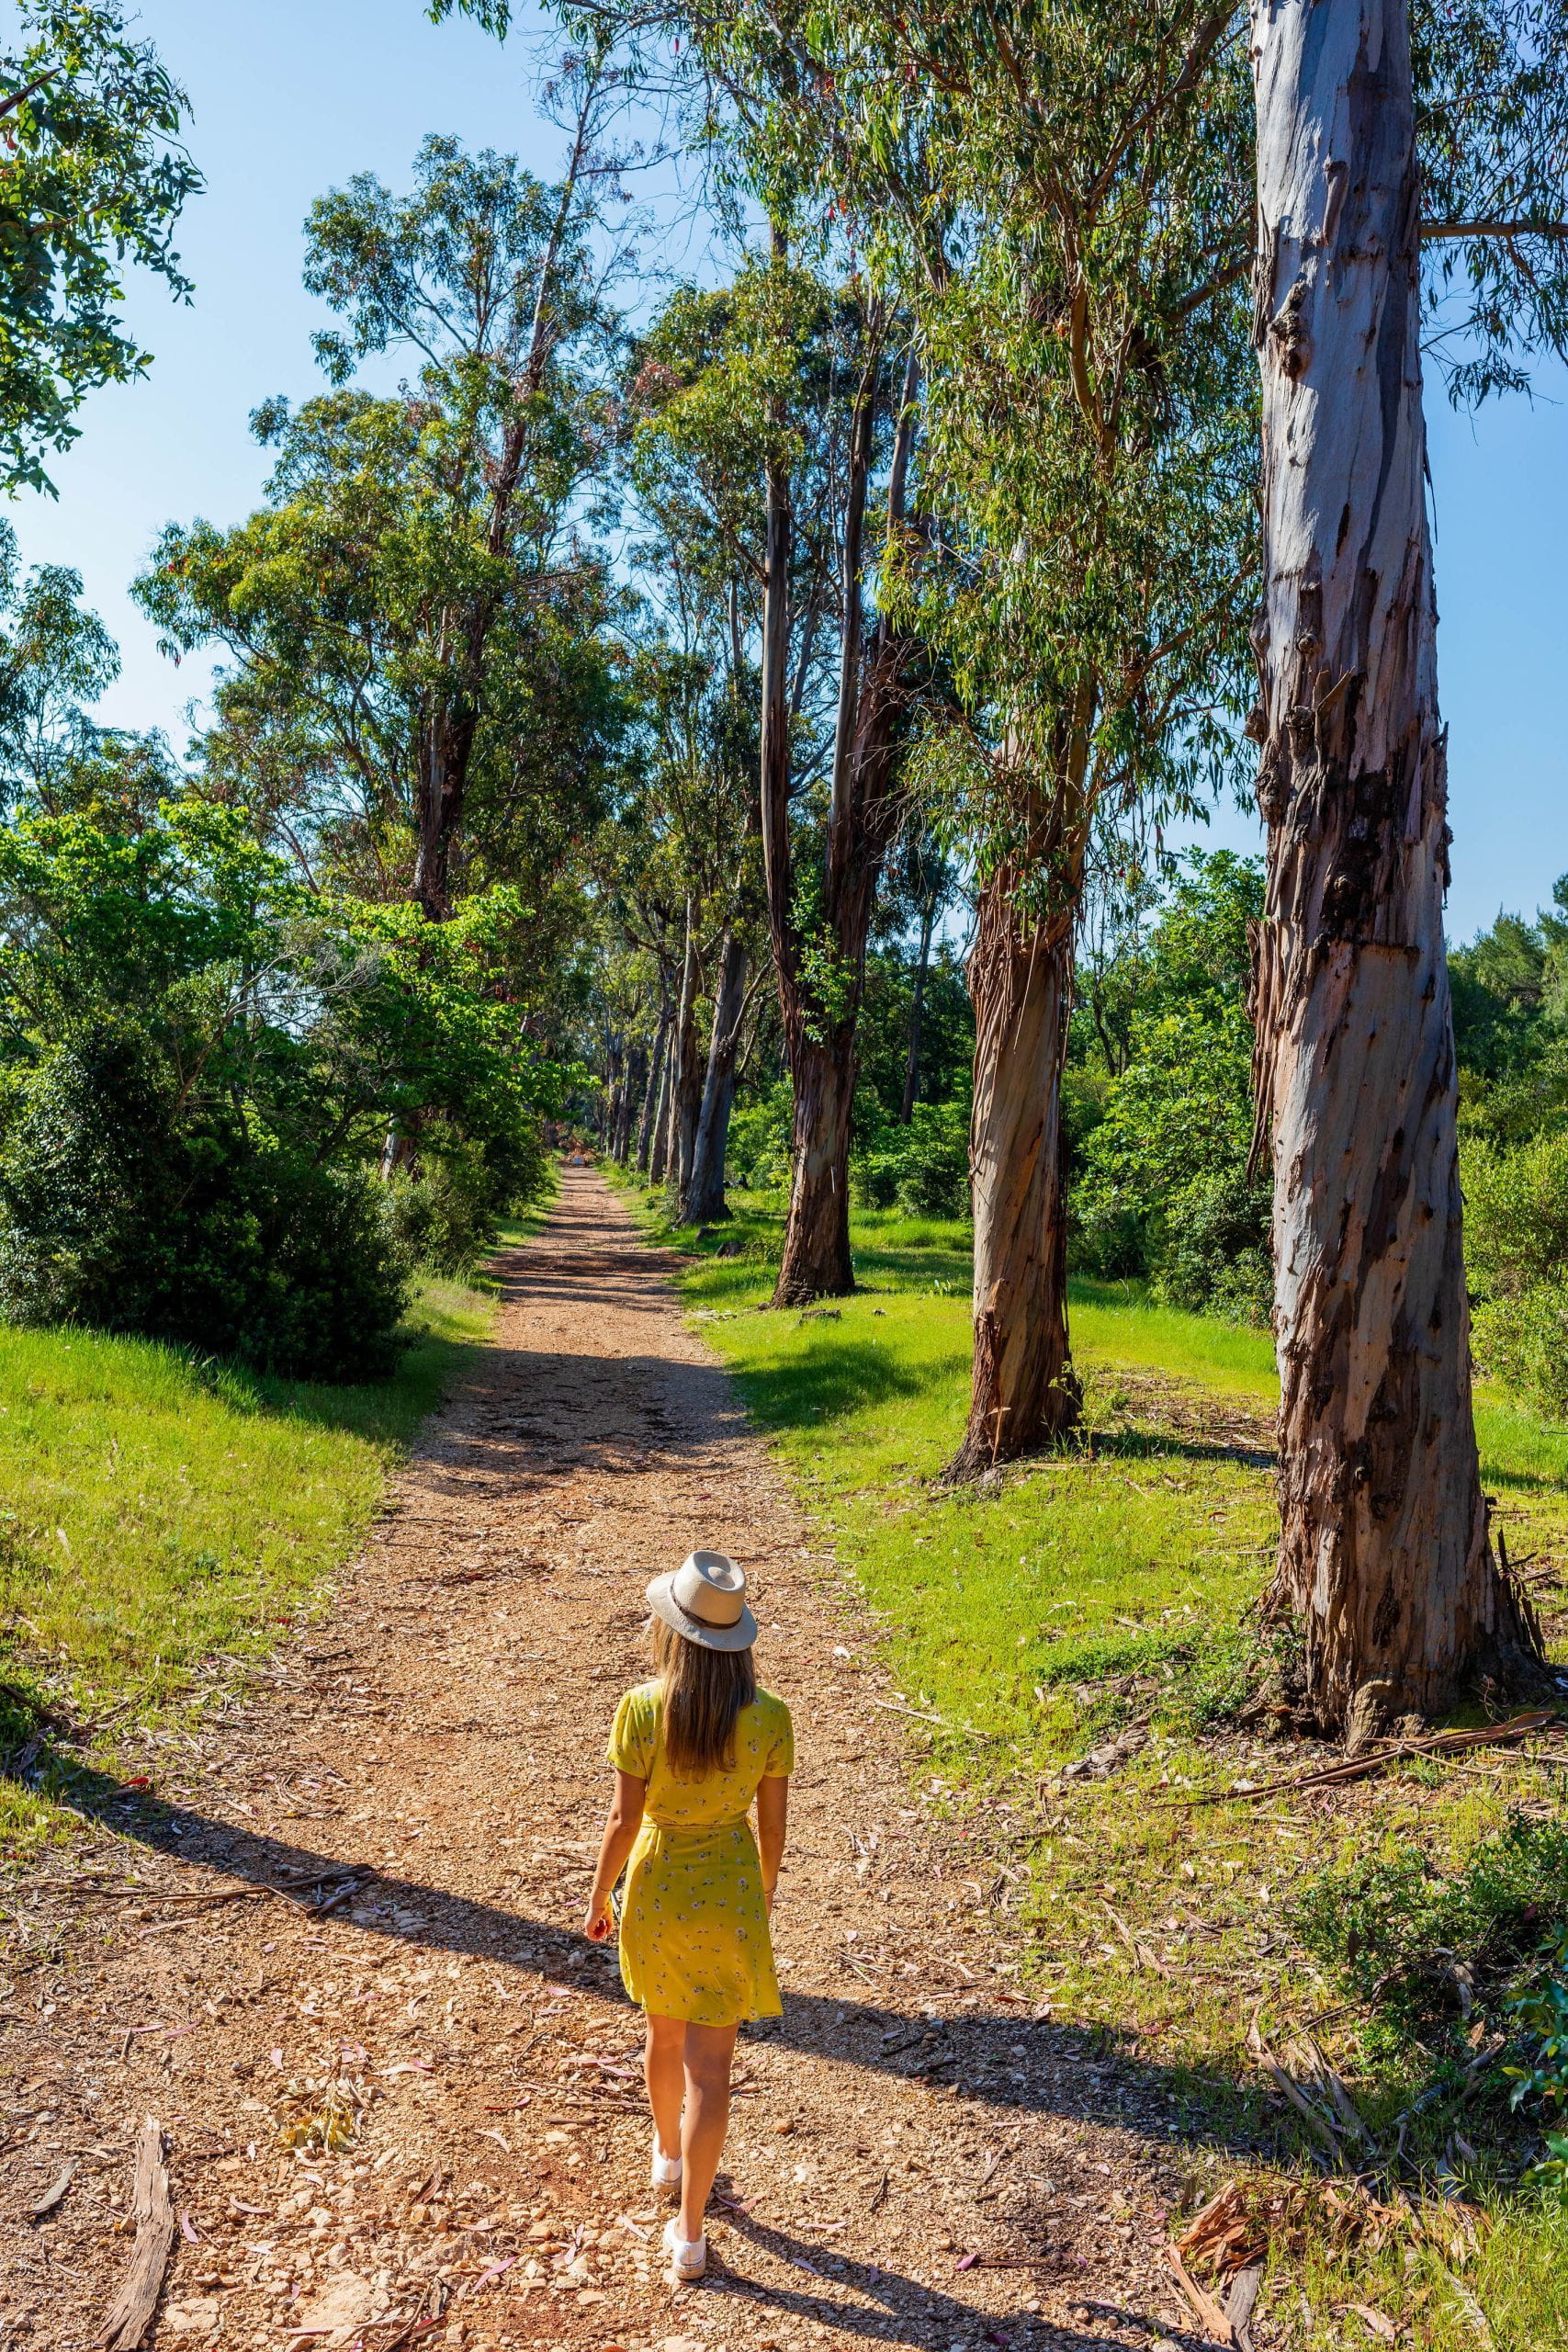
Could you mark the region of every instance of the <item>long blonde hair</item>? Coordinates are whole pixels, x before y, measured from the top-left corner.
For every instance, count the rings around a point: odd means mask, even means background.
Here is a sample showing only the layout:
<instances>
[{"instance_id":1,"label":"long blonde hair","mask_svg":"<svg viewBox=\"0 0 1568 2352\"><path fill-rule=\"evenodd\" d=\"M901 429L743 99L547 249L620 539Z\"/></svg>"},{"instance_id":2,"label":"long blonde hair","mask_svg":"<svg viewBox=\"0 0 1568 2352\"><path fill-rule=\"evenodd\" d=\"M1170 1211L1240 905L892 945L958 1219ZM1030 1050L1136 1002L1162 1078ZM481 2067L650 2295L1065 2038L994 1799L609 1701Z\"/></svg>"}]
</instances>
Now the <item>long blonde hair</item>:
<instances>
[{"instance_id":1,"label":"long blonde hair","mask_svg":"<svg viewBox=\"0 0 1568 2352\"><path fill-rule=\"evenodd\" d=\"M733 1768L736 1723L742 1710L755 1700L757 1687L751 1650L721 1652L690 1641L656 1616L653 1624L653 1656L660 1684L665 1756L672 1771L680 1779L696 1779Z\"/></svg>"}]
</instances>

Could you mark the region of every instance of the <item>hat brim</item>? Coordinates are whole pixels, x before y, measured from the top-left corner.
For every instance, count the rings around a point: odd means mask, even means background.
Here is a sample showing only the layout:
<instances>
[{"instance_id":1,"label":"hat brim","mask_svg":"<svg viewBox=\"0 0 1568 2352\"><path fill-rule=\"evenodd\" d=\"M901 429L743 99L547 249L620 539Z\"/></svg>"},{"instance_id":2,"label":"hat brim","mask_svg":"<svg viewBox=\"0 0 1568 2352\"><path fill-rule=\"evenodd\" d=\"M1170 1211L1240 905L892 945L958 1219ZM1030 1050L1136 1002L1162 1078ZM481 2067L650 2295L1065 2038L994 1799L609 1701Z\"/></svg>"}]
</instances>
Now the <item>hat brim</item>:
<instances>
[{"instance_id":1,"label":"hat brim","mask_svg":"<svg viewBox=\"0 0 1568 2352\"><path fill-rule=\"evenodd\" d=\"M722 1652L738 1652L753 1646L760 1628L749 1606L742 1602L741 1615L733 1625L716 1626L685 1612L672 1596L675 1570L655 1577L647 1588L647 1599L655 1614L676 1633L698 1645Z\"/></svg>"}]
</instances>

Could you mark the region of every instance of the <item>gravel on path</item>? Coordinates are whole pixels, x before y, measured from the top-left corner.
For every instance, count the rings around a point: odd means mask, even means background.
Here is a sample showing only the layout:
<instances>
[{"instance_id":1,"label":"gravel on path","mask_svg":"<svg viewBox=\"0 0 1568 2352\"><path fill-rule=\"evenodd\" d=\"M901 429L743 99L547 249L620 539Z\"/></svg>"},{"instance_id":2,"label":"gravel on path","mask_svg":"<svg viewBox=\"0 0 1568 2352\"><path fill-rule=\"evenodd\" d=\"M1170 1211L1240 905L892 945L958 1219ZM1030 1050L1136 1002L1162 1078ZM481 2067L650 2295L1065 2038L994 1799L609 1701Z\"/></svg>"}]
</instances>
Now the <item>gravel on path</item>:
<instances>
[{"instance_id":1,"label":"gravel on path","mask_svg":"<svg viewBox=\"0 0 1568 2352\"><path fill-rule=\"evenodd\" d=\"M150 1792L106 1781L92 1827L24 1888L0 2079L0 2350L94 2343L130 2250L130 2165L144 2116L162 2123L179 2234L153 2338L157 2346L593 2346L600 2352L764 2352L767 2346L1140 2347L1192 2336L1164 2266L1165 2214L1181 2187L1158 2070L1100 2058L1019 1988L1016 1930L991 1907L1002 1843L931 1820L914 1779L882 1637L749 1423L732 1383L683 1319L662 1260L594 1170L569 1168L544 1232L506 1257L495 1329L424 1436L323 1620L274 1657L200 1737L168 1751ZM645 1580L699 1544L739 1556L759 1589L761 1674L795 1711L799 1764L775 1924L785 2018L745 2032L707 2280L678 2290L662 2278L637 2028L612 1962L577 1934L609 1781L603 1752L617 1693L647 1674ZM28 2217L71 2164L71 2182L40 2220Z\"/></svg>"}]
</instances>

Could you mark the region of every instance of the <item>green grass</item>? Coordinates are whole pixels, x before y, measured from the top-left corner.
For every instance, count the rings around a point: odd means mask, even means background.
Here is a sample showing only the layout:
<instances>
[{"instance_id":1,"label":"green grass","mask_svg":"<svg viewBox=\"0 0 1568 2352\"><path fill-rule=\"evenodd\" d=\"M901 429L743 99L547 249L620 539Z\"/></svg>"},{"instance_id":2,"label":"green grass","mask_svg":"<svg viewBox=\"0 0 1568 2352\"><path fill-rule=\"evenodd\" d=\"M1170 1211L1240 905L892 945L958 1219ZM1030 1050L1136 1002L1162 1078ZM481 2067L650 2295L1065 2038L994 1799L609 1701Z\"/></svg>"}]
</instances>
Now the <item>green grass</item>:
<instances>
[{"instance_id":1,"label":"green grass","mask_svg":"<svg viewBox=\"0 0 1568 2352\"><path fill-rule=\"evenodd\" d=\"M11 1750L25 1745L46 1707L79 1724L102 1726L98 1746L170 1720L310 1616L331 1577L355 1552L417 1426L438 1402L468 1348L483 1338L493 1314L494 1284L425 1278L408 1317L412 1339L391 1379L357 1387L281 1382L205 1363L158 1343L75 1330L0 1330L0 1737ZM0 1781L0 1853L15 1860L64 1822L55 1807L13 1777ZM502 1242L518 1241L537 1219L507 1227Z\"/></svg>"},{"instance_id":2,"label":"green grass","mask_svg":"<svg viewBox=\"0 0 1568 2352\"><path fill-rule=\"evenodd\" d=\"M1391 2121L1423 2077L1419 2052L1401 2064L1370 2063L1339 1988L1318 1976L1288 1925L1292 1895L1325 1866L1402 1838L1450 1868L1517 1803L1555 1804L1558 1778L1523 1758L1389 1774L1333 1800L1189 1807L1183 1798L1303 1770L1299 1751L1240 1731L1229 1718L1241 1690L1277 1524L1271 1474L1257 1458L1277 1394L1269 1335L1159 1307L1126 1285L1073 1283L1074 1354L1087 1379L1091 1442L1008 1471L994 1492L946 1492L932 1483L964 1429L970 1359L968 1232L958 1223L857 1213L852 1228L861 1292L808 1315L765 1312L782 1232L778 1202L741 1197L735 1220L704 1241L664 1226L658 1199L628 1190L651 1235L689 1252L682 1286L697 1327L731 1365L752 1410L883 1624L899 1693L940 1724L908 1724L927 1793L987 1834L1021 1875L1004 1898L1025 1931L1025 1973L1063 2021L1111 2038L1156 2070L1174 2132L1269 2145L1284 2165L1308 2165L1310 2143L1264 2103L1246 2038L1254 2014L1277 2047L1309 2019L1375 2128ZM1565 2344L1560 2220L1498 2188L1508 2163L1479 2144L1489 2123L1472 2108L1466 2125L1477 2145L1474 2188L1497 2227L1472 2276L1500 2352ZM1304 2301L1279 2319L1292 2346L1324 2347L1373 2340L1344 2306L1359 2299L1412 2324L1411 2342L1455 2347L1476 2341L1460 2297L1402 2268L1403 2252L1352 2261L1315 2244L1295 2267ZM1490 1388L1477 1408L1484 1474L1516 1556L1568 1557L1568 1434ZM1063 1777L1116 1726L1145 1720L1149 1744L1110 1779ZM1407 2135L1407 2158L1435 2163L1454 2119L1438 2107Z\"/></svg>"}]
</instances>

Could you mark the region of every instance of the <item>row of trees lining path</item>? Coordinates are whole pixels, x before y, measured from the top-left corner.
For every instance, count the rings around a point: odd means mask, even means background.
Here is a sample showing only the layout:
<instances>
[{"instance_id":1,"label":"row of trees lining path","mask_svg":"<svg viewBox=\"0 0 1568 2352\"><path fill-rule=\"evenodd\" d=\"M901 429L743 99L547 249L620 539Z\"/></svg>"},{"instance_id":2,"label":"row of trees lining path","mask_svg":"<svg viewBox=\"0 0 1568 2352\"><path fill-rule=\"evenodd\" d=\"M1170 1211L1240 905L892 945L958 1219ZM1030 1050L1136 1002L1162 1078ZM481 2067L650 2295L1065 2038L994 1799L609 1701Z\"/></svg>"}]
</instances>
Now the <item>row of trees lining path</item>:
<instances>
[{"instance_id":1,"label":"row of trees lining path","mask_svg":"<svg viewBox=\"0 0 1568 2352\"><path fill-rule=\"evenodd\" d=\"M1422 246L1461 245L1473 282L1476 394L1508 381L1498 322L1531 345L1562 340L1519 246L1557 268L1561 172L1514 175L1509 203L1473 202L1519 117L1530 41L1502 51L1519 79L1465 113L1466 43L1423 26L1422 154L1408 0L1294 0L1243 17L1177 7L1146 40L1111 7L1094 62L1104 147L1142 157L1140 187L1183 198L1160 214L1160 396L1173 404L1182 335L1221 348L1253 275L1250 334L1263 386L1261 575L1256 585L1258 801L1267 824L1269 893L1256 946L1258 1154L1274 1167L1282 1537L1269 1611L1304 1635L1304 1704L1325 1727L1438 1708L1473 1674L1528 1680L1541 1657L1538 1626L1491 1547L1473 1429L1456 1148L1457 1077L1442 928L1449 831L1424 478ZM944 400L974 443L983 397L1010 402L1035 451L1003 439L1016 505L987 477L988 531L966 620L991 623L984 690L1001 720L968 842L981 888L969 976L976 1013L974 1125L975 1351L969 1425L949 1475L960 1479L1063 1437L1079 1412L1068 1337L1059 1099L1076 922L1096 814L1114 791L1169 808L1168 740L1186 706L1172 683L1151 741L1128 752L1161 655L1124 616L1107 634L1060 555L1052 626L1077 639L1065 669L1016 620L1030 574L1015 553L1040 517L1027 499L1055 460L1022 383L958 314L963 267L926 197L940 186L943 141L971 153L983 113L1012 109L1049 35L960 56L938 9L886 24L853 5L800 17L738 6L662 18L695 29L705 90L734 106L749 177L780 222L781 189L812 178L844 206L900 220L881 250L924 373L922 518L963 483ZM794 1168L777 1306L852 1289L845 1178L865 908L893 829L891 748L873 745L856 826L857 692L872 695L873 651L855 687L863 588L854 464L843 532L840 693L822 910L840 977L829 1005L805 987L790 847L791 541L788 467L768 463L760 760L769 924L795 1102ZM1084 444L1079 505L1101 578L1152 431L1112 347L1130 313L1083 262L1113 164L1041 102L1020 116L1041 301L1059 300L1071 360L1057 428ZM1256 233L1192 159L1215 107L1241 107L1255 93ZM898 545L892 502L880 578L963 672L922 596L930 549ZM1217 666L1236 644L1235 613L1213 604L1181 636ZM1174 295L1169 212L1201 222L1191 277ZM1112 717L1121 768L1099 748Z\"/></svg>"}]
</instances>

